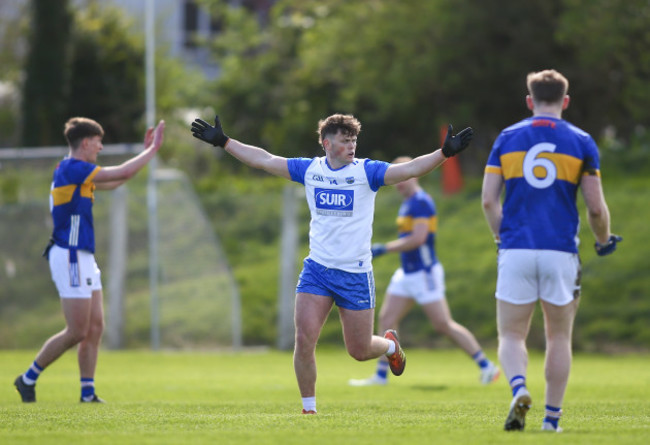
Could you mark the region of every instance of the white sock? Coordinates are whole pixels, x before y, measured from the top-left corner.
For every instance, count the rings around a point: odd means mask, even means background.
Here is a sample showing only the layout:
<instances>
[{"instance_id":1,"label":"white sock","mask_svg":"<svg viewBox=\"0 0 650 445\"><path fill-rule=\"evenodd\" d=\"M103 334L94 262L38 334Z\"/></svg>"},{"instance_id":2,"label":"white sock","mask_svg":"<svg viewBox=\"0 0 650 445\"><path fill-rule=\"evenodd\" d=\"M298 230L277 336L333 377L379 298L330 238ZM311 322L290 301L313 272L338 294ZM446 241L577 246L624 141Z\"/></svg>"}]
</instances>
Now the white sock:
<instances>
[{"instance_id":1,"label":"white sock","mask_svg":"<svg viewBox=\"0 0 650 445\"><path fill-rule=\"evenodd\" d=\"M389 340L389 345L388 349L385 354L387 356L389 356L395 353L397 347L395 342L391 340Z\"/></svg>"},{"instance_id":2,"label":"white sock","mask_svg":"<svg viewBox=\"0 0 650 445\"><path fill-rule=\"evenodd\" d=\"M306 411L316 411L316 400L315 396L311 397L303 397L302 399L303 409Z\"/></svg>"}]
</instances>

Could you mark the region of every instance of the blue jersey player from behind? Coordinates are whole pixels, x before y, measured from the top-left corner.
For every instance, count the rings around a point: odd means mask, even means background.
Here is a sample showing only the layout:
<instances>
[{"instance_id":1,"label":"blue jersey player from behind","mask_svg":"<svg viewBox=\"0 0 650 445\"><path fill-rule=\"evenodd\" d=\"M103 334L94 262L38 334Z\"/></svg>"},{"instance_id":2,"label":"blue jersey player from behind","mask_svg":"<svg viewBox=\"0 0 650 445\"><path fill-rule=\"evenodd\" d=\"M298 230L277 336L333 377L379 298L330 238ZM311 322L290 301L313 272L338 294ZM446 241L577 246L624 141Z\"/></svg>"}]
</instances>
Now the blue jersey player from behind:
<instances>
[{"instance_id":1,"label":"blue jersey player from behind","mask_svg":"<svg viewBox=\"0 0 650 445\"><path fill-rule=\"evenodd\" d=\"M591 136L562 118L562 112L569 106L568 80L556 70L546 70L528 74L526 103L533 116L504 129L494 143L485 170L482 195L483 209L489 226L498 245L498 269L496 291L499 346L499 360L512 390L512 398L505 424L505 430L524 430L525 416L533 401L526 384L527 359L526 340L533 312L539 298L544 315L546 343L545 375L546 381L545 410L542 431L562 431L558 425L572 359L571 342L573 325L579 301L581 272L578 251L579 218L576 204L577 190L581 190L587 209L588 222L596 240L595 248L598 255L611 254L622 239L610 232L610 216L602 190L598 149ZM505 187L505 197L502 205L499 196Z\"/></svg>"},{"instance_id":2,"label":"blue jersey player from behind","mask_svg":"<svg viewBox=\"0 0 650 445\"><path fill-rule=\"evenodd\" d=\"M303 405L303 414L316 414L316 374L315 348L322 328L334 304L338 307L346 349L353 358L363 362L386 354L392 373L399 376L404 370L406 359L394 330L387 330L382 337L373 334L375 291L371 260L371 243L375 198L379 187L393 184L428 173L443 163L448 157L456 155L469 145L474 131L468 127L453 137L451 126L442 148L402 164L392 164L356 157L357 138L361 128L359 121L351 115L334 114L319 122L317 134L325 156L312 158L286 158L272 154L262 148L242 143L225 135L218 116L214 126L200 119L193 121L191 129L194 137L220 147L248 166L303 184L311 215L309 235L310 251L304 262L296 290L294 368Z\"/></svg>"},{"instance_id":3,"label":"blue jersey player from behind","mask_svg":"<svg viewBox=\"0 0 650 445\"><path fill-rule=\"evenodd\" d=\"M50 243L45 253L49 262L52 278L59 294L66 325L64 329L47 340L26 372L16 378L14 384L23 402L36 402L35 386L40 374L66 351L76 345L80 374L81 402L104 402L95 393L94 380L99 348L104 325L102 288L99 269L94 258L95 249L94 228L92 209L95 189L114 189L136 174L152 159L162 144L164 131L164 121L160 122L155 129L149 128L145 135L143 152L117 166L101 167L96 164L98 155L103 147L102 141L104 130L100 124L90 118L77 117L67 120L63 133L69 145L69 154L55 167L50 195L50 208L54 227Z\"/></svg>"},{"instance_id":4,"label":"blue jersey player from behind","mask_svg":"<svg viewBox=\"0 0 650 445\"><path fill-rule=\"evenodd\" d=\"M379 330L396 329L399 324L415 304L419 305L435 329L450 339L475 361L480 370L479 381L484 384L493 383L499 376L500 372L497 366L487 358L474 335L464 326L454 320L446 300L444 270L436 255L436 243L438 223L438 216L433 198L421 187L417 178L412 178L394 185L403 199L397 216L398 238L384 244L378 243L372 245L373 259L390 252L396 252L400 254L401 267L394 272L386 291L379 315ZM386 385L388 381L388 362L384 357L380 357L374 375L365 379L350 379L349 384L353 386ZM396 164L411 161L411 157L401 156L392 162Z\"/></svg>"}]
</instances>

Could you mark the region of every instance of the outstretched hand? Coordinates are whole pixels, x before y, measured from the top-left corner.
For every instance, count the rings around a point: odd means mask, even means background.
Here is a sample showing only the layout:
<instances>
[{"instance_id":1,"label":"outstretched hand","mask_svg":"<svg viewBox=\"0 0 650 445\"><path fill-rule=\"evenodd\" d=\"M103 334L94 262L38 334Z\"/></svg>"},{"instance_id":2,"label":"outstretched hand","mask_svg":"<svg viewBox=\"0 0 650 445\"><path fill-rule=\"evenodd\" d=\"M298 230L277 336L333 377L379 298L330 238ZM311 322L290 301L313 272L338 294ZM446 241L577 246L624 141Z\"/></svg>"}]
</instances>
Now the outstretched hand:
<instances>
[{"instance_id":1,"label":"outstretched hand","mask_svg":"<svg viewBox=\"0 0 650 445\"><path fill-rule=\"evenodd\" d=\"M155 129L151 127L147 129L144 139L144 145L145 149L152 147L156 152L162 144L164 135L165 124L164 120L160 120L158 124Z\"/></svg>"},{"instance_id":2,"label":"outstretched hand","mask_svg":"<svg viewBox=\"0 0 650 445\"><path fill-rule=\"evenodd\" d=\"M224 132L218 116L215 116L215 125L213 126L198 117L191 125L191 129L193 136L203 141L211 144L217 146L225 147L229 139L229 138Z\"/></svg>"},{"instance_id":3,"label":"outstretched hand","mask_svg":"<svg viewBox=\"0 0 650 445\"><path fill-rule=\"evenodd\" d=\"M454 156L464 150L469 144L473 137L473 130L471 127L467 127L453 137L453 128L452 124L449 124L447 134L442 149L443 155L448 158Z\"/></svg>"}]
</instances>

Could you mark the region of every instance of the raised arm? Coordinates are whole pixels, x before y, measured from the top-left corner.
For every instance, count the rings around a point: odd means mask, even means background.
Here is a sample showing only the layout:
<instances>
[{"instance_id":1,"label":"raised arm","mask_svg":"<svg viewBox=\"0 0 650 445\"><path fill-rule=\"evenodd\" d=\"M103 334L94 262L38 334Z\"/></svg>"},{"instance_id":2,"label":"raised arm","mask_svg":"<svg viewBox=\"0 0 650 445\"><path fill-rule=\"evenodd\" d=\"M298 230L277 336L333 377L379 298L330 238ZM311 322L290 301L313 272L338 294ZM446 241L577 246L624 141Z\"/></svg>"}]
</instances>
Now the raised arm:
<instances>
[{"instance_id":1,"label":"raised arm","mask_svg":"<svg viewBox=\"0 0 650 445\"><path fill-rule=\"evenodd\" d=\"M146 165L155 155L158 151L163 141L165 124L162 119L158 124L155 129L149 128L145 134L144 143L145 149L136 156L117 166L104 167L100 169L93 179L98 189L113 189L132 177Z\"/></svg>"},{"instance_id":2,"label":"raised arm","mask_svg":"<svg viewBox=\"0 0 650 445\"><path fill-rule=\"evenodd\" d=\"M444 142L442 148L438 149L431 153L420 156L408 162L396 164L392 164L387 170L384 179L385 185L392 185L414 177L420 177L430 172L442 164L448 158L454 156L464 150L469 144L473 136L473 131L471 127L466 128L454 136L453 133L453 126L449 124L448 131Z\"/></svg>"},{"instance_id":3,"label":"raised arm","mask_svg":"<svg viewBox=\"0 0 650 445\"><path fill-rule=\"evenodd\" d=\"M197 118L192 124L191 129L193 136L203 141L211 144L215 146L220 146L237 159L243 163L251 167L263 170L271 174L283 177L287 179L291 179L286 158L274 155L262 148L255 146L246 144L228 137L224 132L218 116L215 116L215 125L213 126L201 119Z\"/></svg>"}]
</instances>

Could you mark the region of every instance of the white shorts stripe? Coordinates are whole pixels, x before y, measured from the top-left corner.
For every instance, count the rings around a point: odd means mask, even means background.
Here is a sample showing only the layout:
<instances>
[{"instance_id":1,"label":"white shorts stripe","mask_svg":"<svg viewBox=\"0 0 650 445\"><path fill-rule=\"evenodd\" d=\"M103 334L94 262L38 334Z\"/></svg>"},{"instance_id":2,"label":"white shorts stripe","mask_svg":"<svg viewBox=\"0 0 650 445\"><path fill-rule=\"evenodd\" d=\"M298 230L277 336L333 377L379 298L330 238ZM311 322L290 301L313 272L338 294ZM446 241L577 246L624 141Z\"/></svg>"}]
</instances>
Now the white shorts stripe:
<instances>
[{"instance_id":1,"label":"white shorts stripe","mask_svg":"<svg viewBox=\"0 0 650 445\"><path fill-rule=\"evenodd\" d=\"M71 246L77 246L79 237L80 219L80 215L74 213L71 217L70 231L68 245Z\"/></svg>"}]
</instances>

